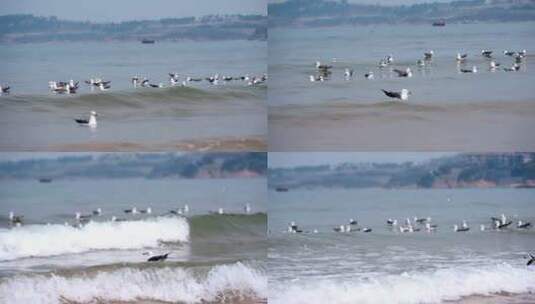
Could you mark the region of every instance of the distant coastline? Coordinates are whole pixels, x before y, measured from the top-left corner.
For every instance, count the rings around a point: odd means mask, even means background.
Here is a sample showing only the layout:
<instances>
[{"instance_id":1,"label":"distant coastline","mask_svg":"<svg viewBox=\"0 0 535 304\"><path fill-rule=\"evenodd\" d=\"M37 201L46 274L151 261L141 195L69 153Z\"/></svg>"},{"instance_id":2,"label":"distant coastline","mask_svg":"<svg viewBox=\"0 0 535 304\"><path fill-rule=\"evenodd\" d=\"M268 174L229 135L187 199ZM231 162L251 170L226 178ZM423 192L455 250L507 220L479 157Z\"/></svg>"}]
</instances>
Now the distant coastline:
<instances>
[{"instance_id":1,"label":"distant coastline","mask_svg":"<svg viewBox=\"0 0 535 304\"><path fill-rule=\"evenodd\" d=\"M196 40L200 41L213 40L267 40L267 17L262 15L210 15L201 17L169 18L154 20L139 20L116 23L96 23L88 21L75 21L61 20L54 16L46 17L18 14L0 16L0 43L23 43L56 42L99 41L107 42L112 41L140 41L144 40L167 41Z\"/></svg>"},{"instance_id":2,"label":"distant coastline","mask_svg":"<svg viewBox=\"0 0 535 304\"><path fill-rule=\"evenodd\" d=\"M345 0L338 1L318 0L289 0L281 3L273 3L268 6L270 27L325 27L345 25L399 24L426 24L430 26L437 22L442 22L446 25L451 24L485 22L506 22L535 21L535 2L528 0L464 0L448 2L433 2L409 5L388 6L384 5L366 5L350 3Z\"/></svg>"},{"instance_id":3,"label":"distant coastline","mask_svg":"<svg viewBox=\"0 0 535 304\"><path fill-rule=\"evenodd\" d=\"M485 153L481 154L461 154L449 157L444 157L421 163L373 163L341 164L334 166L304 166L292 168L270 168L268 173L270 182L269 187L273 189L285 189L289 191L298 188L315 188L319 187L332 188L379 188L394 189L403 188L412 189L417 188L438 189L461 188L535 188L535 153Z\"/></svg>"},{"instance_id":4,"label":"distant coastline","mask_svg":"<svg viewBox=\"0 0 535 304\"><path fill-rule=\"evenodd\" d=\"M19 180L52 181L70 179L133 178L162 179L167 178L193 179L198 178L245 178L266 177L267 157L266 153L198 153L186 154L164 153L105 153L97 155L66 156L55 158L45 158L25 159L9 161L0 161L0 180Z\"/></svg>"}]
</instances>

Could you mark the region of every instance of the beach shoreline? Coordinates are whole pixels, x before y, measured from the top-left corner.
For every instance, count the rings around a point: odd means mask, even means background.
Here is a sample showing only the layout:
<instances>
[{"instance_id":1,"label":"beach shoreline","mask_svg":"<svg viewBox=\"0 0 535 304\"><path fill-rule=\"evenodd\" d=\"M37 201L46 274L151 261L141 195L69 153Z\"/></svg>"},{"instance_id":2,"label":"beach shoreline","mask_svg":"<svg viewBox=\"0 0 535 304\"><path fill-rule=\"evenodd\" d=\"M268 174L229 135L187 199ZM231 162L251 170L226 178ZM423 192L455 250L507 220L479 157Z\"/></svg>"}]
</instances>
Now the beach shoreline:
<instances>
[{"instance_id":1,"label":"beach shoreline","mask_svg":"<svg viewBox=\"0 0 535 304\"><path fill-rule=\"evenodd\" d=\"M394 102L382 102L370 104L360 104L338 103L308 106L278 106L269 108L269 144L273 151L294 151L319 150L346 151L358 149L365 151L391 150L402 151L493 151L497 152L508 151L526 151L535 149L535 137L526 131L534 128L535 102L483 102L463 104L429 105Z\"/></svg>"}]
</instances>

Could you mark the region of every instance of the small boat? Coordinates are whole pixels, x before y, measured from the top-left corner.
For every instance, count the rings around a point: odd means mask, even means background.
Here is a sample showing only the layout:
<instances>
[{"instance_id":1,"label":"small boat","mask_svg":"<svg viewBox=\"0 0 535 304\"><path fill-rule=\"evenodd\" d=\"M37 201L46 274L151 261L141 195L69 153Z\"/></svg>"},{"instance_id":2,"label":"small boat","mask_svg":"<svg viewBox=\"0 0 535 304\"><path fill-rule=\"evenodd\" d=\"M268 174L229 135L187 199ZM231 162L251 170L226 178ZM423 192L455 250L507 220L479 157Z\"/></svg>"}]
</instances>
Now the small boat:
<instances>
[{"instance_id":1,"label":"small boat","mask_svg":"<svg viewBox=\"0 0 535 304\"><path fill-rule=\"evenodd\" d=\"M154 44L155 42L155 40L151 39L144 39L140 42L143 44Z\"/></svg>"},{"instance_id":2,"label":"small boat","mask_svg":"<svg viewBox=\"0 0 535 304\"><path fill-rule=\"evenodd\" d=\"M288 192L289 189L285 187L277 187L275 190L278 192Z\"/></svg>"},{"instance_id":3,"label":"small boat","mask_svg":"<svg viewBox=\"0 0 535 304\"><path fill-rule=\"evenodd\" d=\"M39 178L39 182L42 183L50 183L52 182L52 178Z\"/></svg>"},{"instance_id":4,"label":"small boat","mask_svg":"<svg viewBox=\"0 0 535 304\"><path fill-rule=\"evenodd\" d=\"M432 25L438 27L442 27L446 25L446 24L445 20L440 20L433 22Z\"/></svg>"}]
</instances>

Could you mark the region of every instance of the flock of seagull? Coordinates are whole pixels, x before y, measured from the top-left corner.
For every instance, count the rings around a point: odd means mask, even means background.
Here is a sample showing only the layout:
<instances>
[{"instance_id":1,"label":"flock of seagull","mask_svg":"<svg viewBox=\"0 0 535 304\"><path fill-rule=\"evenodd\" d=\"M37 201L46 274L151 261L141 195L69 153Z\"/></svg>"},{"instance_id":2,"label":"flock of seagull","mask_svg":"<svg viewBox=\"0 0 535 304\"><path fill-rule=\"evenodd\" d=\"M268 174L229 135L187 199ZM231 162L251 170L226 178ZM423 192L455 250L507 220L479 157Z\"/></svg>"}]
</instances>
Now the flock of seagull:
<instances>
[{"instance_id":1,"label":"flock of seagull","mask_svg":"<svg viewBox=\"0 0 535 304\"><path fill-rule=\"evenodd\" d=\"M64 222L64 225L80 229L84 227L88 223L92 222L93 218L101 217L103 215L102 208L97 208L90 213L84 214L80 212L76 212L74 215L74 222ZM120 222L137 220L136 214L141 214L149 216L153 213L151 207L147 207L144 209L138 209L136 206L128 209L122 210L127 217L120 218L114 215L110 219L111 222ZM171 252L155 255L150 251L142 252L142 255L150 257L145 261L150 262L161 262L166 260ZM164 216L168 215L185 216L190 212L189 204L185 204L185 206L170 210L166 213L162 214ZM13 211L9 211L9 222L12 227L19 227L23 225L23 215L16 215ZM211 214L223 215L227 214L223 208L219 208L215 211L208 212ZM251 206L247 203L243 208L244 214L251 214ZM50 223L46 224L50 226Z\"/></svg>"},{"instance_id":2,"label":"flock of seagull","mask_svg":"<svg viewBox=\"0 0 535 304\"><path fill-rule=\"evenodd\" d=\"M178 73L168 73L169 77L168 84L167 86L162 83L152 83L148 78L144 77L135 76L131 78L131 82L134 88L163 88L177 86L188 86L189 83L205 81L213 85L235 81L245 82L248 86L254 86L262 84L267 81L267 73L260 76L249 76L248 74L243 76L222 76L218 73L208 77L195 77L185 76L181 78ZM80 82L72 80L66 81L49 81L48 85L51 92L58 94L76 94L80 86ZM91 90L97 89L101 91L108 91L111 87L111 81L107 81L97 77L96 77L83 81L88 85ZM1 94L9 94L11 89L9 85L0 85L0 90Z\"/></svg>"},{"instance_id":3,"label":"flock of seagull","mask_svg":"<svg viewBox=\"0 0 535 304\"><path fill-rule=\"evenodd\" d=\"M98 208L89 213L75 212L72 222L65 221L63 225L77 228L81 228L95 219L103 216L102 208ZM120 222L142 219L136 216L141 215L149 216L153 214L153 211L151 207L147 207L143 209L139 209L136 207L131 207L131 208L123 210L125 217L119 217L113 214L109 219L110 222ZM172 209L165 213L158 215L159 216L166 216L170 215L177 216L187 216L190 212L190 208L188 204L186 204L182 207ZM21 227L24 223L24 216L15 214L12 210L9 213L9 223L11 227ZM219 208L216 210L210 211L209 214L223 215L228 214L235 214L233 213L227 213L223 208ZM243 206L243 214L251 214L251 205L248 203ZM47 223L48 226L51 223Z\"/></svg>"},{"instance_id":4,"label":"flock of seagull","mask_svg":"<svg viewBox=\"0 0 535 304\"><path fill-rule=\"evenodd\" d=\"M423 218L415 217L411 220L410 218L406 218L403 224L399 223L397 219L390 218L386 220L386 225L393 231L398 231L402 233L409 233L421 231L432 232L438 229L438 225L433 223L430 217ZM491 224L487 225L483 224L480 225L480 231L493 230L499 231L502 230L512 228L513 221L507 218L507 217L504 213L499 217L491 217ZM347 224L342 224L334 227L333 231L338 233L361 232L367 233L372 232L372 228L368 227L359 227L357 221L353 219L350 219ZM311 231L306 231L299 228L295 221L289 223L286 233L317 233L319 232L316 228ZM453 231L458 232L466 232L470 230L468 223L464 220L459 224L453 225ZM516 229L525 230L532 228L532 223L522 220L518 220L516 223Z\"/></svg>"},{"instance_id":5,"label":"flock of seagull","mask_svg":"<svg viewBox=\"0 0 535 304\"><path fill-rule=\"evenodd\" d=\"M512 51L506 50L502 53L506 56L513 58L513 62L511 66L504 66L495 60L492 50L481 50L481 56L488 60L488 67L491 72L495 72L501 67L503 71L510 72L519 71L522 63L527 54L527 50L517 51ZM379 61L378 68L382 70L383 68L391 67L390 72L395 74L398 78L409 78L414 76L410 67L400 68L393 68L394 58L392 55L388 55ZM316 73L309 76L310 82L324 82L328 80L332 74L333 65L323 64L317 60L315 64L316 69ZM468 59L468 54L457 53L456 60L459 73L478 73L478 66L466 67ZM382 89L382 92L388 97L405 101L412 94L407 88L400 91L393 91ZM433 49L425 52L423 58L416 61L416 67L421 68L428 66L432 61L435 55ZM345 67L344 72L344 79L351 80L355 74L354 69ZM364 78L371 80L375 78L374 72L370 70L364 74ZM333 62L337 62L334 58Z\"/></svg>"}]
</instances>

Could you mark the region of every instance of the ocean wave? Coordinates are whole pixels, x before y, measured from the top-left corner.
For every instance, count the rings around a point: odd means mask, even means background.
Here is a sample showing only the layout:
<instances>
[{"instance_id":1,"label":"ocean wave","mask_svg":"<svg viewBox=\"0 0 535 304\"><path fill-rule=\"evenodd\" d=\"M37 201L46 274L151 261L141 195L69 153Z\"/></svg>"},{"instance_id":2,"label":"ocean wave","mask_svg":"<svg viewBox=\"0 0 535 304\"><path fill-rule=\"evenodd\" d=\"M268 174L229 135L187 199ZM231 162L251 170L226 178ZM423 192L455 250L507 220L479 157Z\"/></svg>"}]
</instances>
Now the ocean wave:
<instances>
[{"instance_id":1,"label":"ocean wave","mask_svg":"<svg viewBox=\"0 0 535 304\"><path fill-rule=\"evenodd\" d=\"M263 100L266 90L261 87L241 87L230 86L210 89L205 89L190 87L171 87L162 89L142 88L131 90L112 92L108 92L86 93L74 95L13 95L3 98L3 106L21 105L36 106L52 105L58 107L85 107L89 106L102 108L111 107L121 107L142 108L154 106L156 104L171 104L179 102L185 104L211 101L218 102L228 100Z\"/></svg>"},{"instance_id":2,"label":"ocean wave","mask_svg":"<svg viewBox=\"0 0 535 304\"><path fill-rule=\"evenodd\" d=\"M208 271L202 274L197 273L191 269L165 267L159 268L143 269L125 268L108 272L100 271L94 274L79 274L68 277L57 275L38 275L32 276L24 275L13 277L0 281L0 303L23 303L46 304L64 303L68 301L73 301L77 303L99 303L111 301L131 301L140 302L144 300L151 301L179 302L192 303L219 302L224 303L246 299L263 299L267 297L267 277L262 271L239 262L234 264L215 266Z\"/></svg>"},{"instance_id":3,"label":"ocean wave","mask_svg":"<svg viewBox=\"0 0 535 304\"><path fill-rule=\"evenodd\" d=\"M215 214L194 216L189 219L191 227L191 234L192 242L199 239L210 240L213 238L218 238L225 237L226 239L231 238L236 238L240 240L244 237L248 236L257 237L266 237L267 221L267 217L266 213L256 213L254 214L229 214L219 215Z\"/></svg>"},{"instance_id":4,"label":"ocean wave","mask_svg":"<svg viewBox=\"0 0 535 304\"><path fill-rule=\"evenodd\" d=\"M137 221L113 222L91 222L81 228L76 228L59 224L45 225L30 225L9 229L0 229L0 260L11 260L28 257L37 257L85 252L92 250L119 249L129 249L158 246L161 241L172 242L184 242L189 241L189 225L185 218L158 217Z\"/></svg>"},{"instance_id":5,"label":"ocean wave","mask_svg":"<svg viewBox=\"0 0 535 304\"><path fill-rule=\"evenodd\" d=\"M331 281L292 283L292 287L273 288L268 303L304 303L308 304L319 303L359 303L363 304L386 303L439 303L450 300L458 300L463 297L474 295L490 295L498 293L526 293L535 291L535 270L525 267L513 266L506 263L477 267L459 267L426 272L403 273L399 275L389 275L379 278L357 281Z\"/></svg>"}]
</instances>

